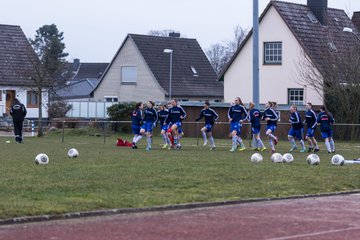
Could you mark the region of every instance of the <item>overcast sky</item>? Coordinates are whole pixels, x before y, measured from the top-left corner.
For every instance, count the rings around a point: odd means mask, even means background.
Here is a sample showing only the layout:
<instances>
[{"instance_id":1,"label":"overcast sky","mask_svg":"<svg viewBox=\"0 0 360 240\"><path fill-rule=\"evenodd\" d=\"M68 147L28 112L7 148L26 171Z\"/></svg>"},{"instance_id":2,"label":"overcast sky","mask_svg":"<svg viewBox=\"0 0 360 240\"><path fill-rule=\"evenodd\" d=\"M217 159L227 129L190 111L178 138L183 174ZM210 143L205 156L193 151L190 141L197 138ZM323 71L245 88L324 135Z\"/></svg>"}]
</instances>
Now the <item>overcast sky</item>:
<instances>
[{"instance_id":1,"label":"overcast sky","mask_svg":"<svg viewBox=\"0 0 360 240\"><path fill-rule=\"evenodd\" d=\"M239 25L246 29L250 28L252 24L252 0L224 0L220 1L200 0L57 0L0 0L0 24L20 25L27 37L33 37L39 27L46 24L56 24L60 30L64 32L66 50L69 54L69 60L80 58L82 62L109 62L128 33L146 34L150 30L174 29L191 38L196 38L204 49L215 43L222 42L232 38L233 26ZM329 0L329 7L344 9L348 13L360 10L360 0ZM269 2L269 0L260 0L260 14ZM306 0L290 0L288 1L306 4Z\"/></svg>"}]
</instances>

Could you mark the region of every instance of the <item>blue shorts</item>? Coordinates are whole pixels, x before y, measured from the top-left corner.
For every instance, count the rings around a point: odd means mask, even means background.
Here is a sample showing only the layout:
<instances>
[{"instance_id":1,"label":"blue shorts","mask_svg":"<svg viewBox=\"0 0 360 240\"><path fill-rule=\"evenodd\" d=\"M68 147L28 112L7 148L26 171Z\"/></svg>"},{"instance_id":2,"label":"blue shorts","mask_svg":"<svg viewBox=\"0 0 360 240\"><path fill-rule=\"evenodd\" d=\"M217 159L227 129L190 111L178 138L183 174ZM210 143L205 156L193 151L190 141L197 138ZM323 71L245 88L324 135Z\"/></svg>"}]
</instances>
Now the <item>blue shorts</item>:
<instances>
[{"instance_id":1,"label":"blue shorts","mask_svg":"<svg viewBox=\"0 0 360 240\"><path fill-rule=\"evenodd\" d=\"M299 140L302 140L303 132L303 128L299 129L297 129L291 128L288 134L288 135L293 137Z\"/></svg>"},{"instance_id":2,"label":"blue shorts","mask_svg":"<svg viewBox=\"0 0 360 240\"><path fill-rule=\"evenodd\" d=\"M161 125L161 131L164 130L166 132L168 130L169 126L169 125L164 124L166 125Z\"/></svg>"},{"instance_id":3,"label":"blue shorts","mask_svg":"<svg viewBox=\"0 0 360 240\"><path fill-rule=\"evenodd\" d=\"M141 127L136 125L132 125L132 131L134 135L140 135L140 131Z\"/></svg>"},{"instance_id":4,"label":"blue shorts","mask_svg":"<svg viewBox=\"0 0 360 240\"><path fill-rule=\"evenodd\" d=\"M152 122L146 122L142 125L141 129L145 130L145 132L149 132L151 133L154 126L153 127L154 123Z\"/></svg>"},{"instance_id":5,"label":"blue shorts","mask_svg":"<svg viewBox=\"0 0 360 240\"><path fill-rule=\"evenodd\" d=\"M256 135L260 133L261 128L259 127L253 127L251 128L252 134L254 134Z\"/></svg>"},{"instance_id":6,"label":"blue shorts","mask_svg":"<svg viewBox=\"0 0 360 240\"><path fill-rule=\"evenodd\" d=\"M315 129L313 128L308 128L306 136L310 138L313 138L315 135Z\"/></svg>"},{"instance_id":7,"label":"blue shorts","mask_svg":"<svg viewBox=\"0 0 360 240\"><path fill-rule=\"evenodd\" d=\"M230 125L230 132L236 131L239 136L241 134L242 124L241 126L240 122L231 122Z\"/></svg>"},{"instance_id":8,"label":"blue shorts","mask_svg":"<svg viewBox=\"0 0 360 240\"><path fill-rule=\"evenodd\" d=\"M271 126L266 126L266 131L271 130L272 134L273 132L274 134L277 127L274 125L269 125Z\"/></svg>"},{"instance_id":9,"label":"blue shorts","mask_svg":"<svg viewBox=\"0 0 360 240\"><path fill-rule=\"evenodd\" d=\"M333 134L333 131L332 130L328 130L330 131L321 132L322 136L323 139L330 138L332 138Z\"/></svg>"},{"instance_id":10,"label":"blue shorts","mask_svg":"<svg viewBox=\"0 0 360 240\"><path fill-rule=\"evenodd\" d=\"M213 125L211 124L206 124L204 127L206 128L206 132L211 132L213 127Z\"/></svg>"}]
</instances>

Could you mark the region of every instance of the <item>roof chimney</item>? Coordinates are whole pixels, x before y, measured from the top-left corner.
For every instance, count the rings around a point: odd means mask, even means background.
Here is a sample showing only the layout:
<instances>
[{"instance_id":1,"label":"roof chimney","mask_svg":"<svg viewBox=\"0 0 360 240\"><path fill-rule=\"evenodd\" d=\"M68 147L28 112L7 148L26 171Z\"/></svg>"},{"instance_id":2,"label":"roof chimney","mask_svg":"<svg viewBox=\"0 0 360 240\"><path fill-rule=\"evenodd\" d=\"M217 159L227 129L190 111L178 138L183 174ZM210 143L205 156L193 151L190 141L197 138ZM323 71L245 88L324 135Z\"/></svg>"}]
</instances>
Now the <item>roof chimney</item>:
<instances>
[{"instance_id":1,"label":"roof chimney","mask_svg":"<svg viewBox=\"0 0 360 240\"><path fill-rule=\"evenodd\" d=\"M170 32L169 35L169 37L180 38L180 33L172 32Z\"/></svg>"},{"instance_id":2,"label":"roof chimney","mask_svg":"<svg viewBox=\"0 0 360 240\"><path fill-rule=\"evenodd\" d=\"M73 70L74 72L78 71L80 64L80 59L76 58L73 60Z\"/></svg>"},{"instance_id":3,"label":"roof chimney","mask_svg":"<svg viewBox=\"0 0 360 240\"><path fill-rule=\"evenodd\" d=\"M313 13L322 25L327 25L326 19L327 21L327 16L328 0L307 0L307 5L309 6Z\"/></svg>"},{"instance_id":4,"label":"roof chimney","mask_svg":"<svg viewBox=\"0 0 360 240\"><path fill-rule=\"evenodd\" d=\"M358 31L360 28L360 12L358 11L359 12L354 12L351 20L352 20L353 23L357 29Z\"/></svg>"}]
</instances>

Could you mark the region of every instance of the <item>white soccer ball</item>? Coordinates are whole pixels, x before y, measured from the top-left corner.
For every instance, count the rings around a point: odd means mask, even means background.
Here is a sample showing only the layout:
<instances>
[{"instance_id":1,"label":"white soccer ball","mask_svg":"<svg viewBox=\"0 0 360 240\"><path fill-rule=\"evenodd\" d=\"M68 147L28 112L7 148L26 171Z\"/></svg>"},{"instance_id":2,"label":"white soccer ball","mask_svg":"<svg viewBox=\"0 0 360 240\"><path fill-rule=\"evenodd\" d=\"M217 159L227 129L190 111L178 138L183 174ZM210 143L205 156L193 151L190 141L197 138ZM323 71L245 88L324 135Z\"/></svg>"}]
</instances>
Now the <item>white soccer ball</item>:
<instances>
[{"instance_id":1,"label":"white soccer ball","mask_svg":"<svg viewBox=\"0 0 360 240\"><path fill-rule=\"evenodd\" d=\"M42 153L38 154L35 158L35 163L38 165L45 165L49 163L49 158L46 154Z\"/></svg>"},{"instance_id":2,"label":"white soccer ball","mask_svg":"<svg viewBox=\"0 0 360 240\"><path fill-rule=\"evenodd\" d=\"M272 153L271 160L272 162L276 163L280 163L282 162L282 158L283 158L281 154L279 153L274 153L273 155Z\"/></svg>"},{"instance_id":3,"label":"white soccer ball","mask_svg":"<svg viewBox=\"0 0 360 240\"><path fill-rule=\"evenodd\" d=\"M282 157L282 161L285 163L292 163L294 160L294 158L292 154L288 153L284 154Z\"/></svg>"},{"instance_id":4,"label":"white soccer ball","mask_svg":"<svg viewBox=\"0 0 360 240\"><path fill-rule=\"evenodd\" d=\"M345 160L343 156L338 154L336 155L334 155L331 160L331 162L333 165L340 166L344 165L344 160Z\"/></svg>"},{"instance_id":5,"label":"white soccer ball","mask_svg":"<svg viewBox=\"0 0 360 240\"><path fill-rule=\"evenodd\" d=\"M263 156L259 153L254 153L251 157L251 162L254 163L258 163L263 161Z\"/></svg>"},{"instance_id":6,"label":"white soccer ball","mask_svg":"<svg viewBox=\"0 0 360 240\"><path fill-rule=\"evenodd\" d=\"M73 148L69 149L68 153L67 153L70 158L74 158L78 157L79 153L77 149Z\"/></svg>"},{"instance_id":7,"label":"white soccer ball","mask_svg":"<svg viewBox=\"0 0 360 240\"><path fill-rule=\"evenodd\" d=\"M319 165L320 163L320 159L318 155L314 154L310 154L307 158L306 160L309 165Z\"/></svg>"}]
</instances>

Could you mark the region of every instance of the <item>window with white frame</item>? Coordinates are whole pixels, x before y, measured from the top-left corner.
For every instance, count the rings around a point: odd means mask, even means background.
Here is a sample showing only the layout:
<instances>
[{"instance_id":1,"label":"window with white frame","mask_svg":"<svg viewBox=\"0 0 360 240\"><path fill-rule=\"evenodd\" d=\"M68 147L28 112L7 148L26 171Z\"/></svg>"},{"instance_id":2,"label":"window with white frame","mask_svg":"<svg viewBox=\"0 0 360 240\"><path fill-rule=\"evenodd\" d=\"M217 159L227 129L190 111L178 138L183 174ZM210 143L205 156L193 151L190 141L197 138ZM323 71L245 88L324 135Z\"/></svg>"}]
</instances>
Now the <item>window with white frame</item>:
<instances>
[{"instance_id":1,"label":"window with white frame","mask_svg":"<svg viewBox=\"0 0 360 240\"><path fill-rule=\"evenodd\" d=\"M264 45L264 64L278 64L276 65L282 64L282 42L265 42Z\"/></svg>"},{"instance_id":2,"label":"window with white frame","mask_svg":"<svg viewBox=\"0 0 360 240\"><path fill-rule=\"evenodd\" d=\"M125 66L121 68L121 83L126 84L136 84L137 82L137 67L135 66Z\"/></svg>"},{"instance_id":3,"label":"window with white frame","mask_svg":"<svg viewBox=\"0 0 360 240\"><path fill-rule=\"evenodd\" d=\"M113 102L118 102L118 97L116 96L105 96L104 99L105 97L105 102L110 102L115 103Z\"/></svg>"},{"instance_id":4,"label":"window with white frame","mask_svg":"<svg viewBox=\"0 0 360 240\"><path fill-rule=\"evenodd\" d=\"M304 105L304 89L288 89L288 101L289 105Z\"/></svg>"}]
</instances>

